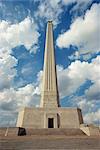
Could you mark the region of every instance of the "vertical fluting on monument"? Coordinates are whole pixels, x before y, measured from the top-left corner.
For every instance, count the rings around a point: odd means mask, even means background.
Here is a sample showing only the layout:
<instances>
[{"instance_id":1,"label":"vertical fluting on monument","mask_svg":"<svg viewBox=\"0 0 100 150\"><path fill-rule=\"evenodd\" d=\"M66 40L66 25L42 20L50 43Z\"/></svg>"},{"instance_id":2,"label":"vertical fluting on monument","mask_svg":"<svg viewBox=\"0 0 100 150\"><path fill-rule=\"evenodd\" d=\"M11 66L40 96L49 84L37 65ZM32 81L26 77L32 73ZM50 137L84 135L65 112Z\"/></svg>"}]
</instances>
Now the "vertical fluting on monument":
<instances>
[{"instance_id":1,"label":"vertical fluting on monument","mask_svg":"<svg viewBox=\"0 0 100 150\"><path fill-rule=\"evenodd\" d=\"M54 49L53 34L53 26L52 21L48 21L46 33L45 51L44 60L43 77L43 81L41 91L41 100L40 107L49 107L53 108L55 107L59 107L59 96L58 92L57 75L56 70L55 53Z\"/></svg>"}]
</instances>

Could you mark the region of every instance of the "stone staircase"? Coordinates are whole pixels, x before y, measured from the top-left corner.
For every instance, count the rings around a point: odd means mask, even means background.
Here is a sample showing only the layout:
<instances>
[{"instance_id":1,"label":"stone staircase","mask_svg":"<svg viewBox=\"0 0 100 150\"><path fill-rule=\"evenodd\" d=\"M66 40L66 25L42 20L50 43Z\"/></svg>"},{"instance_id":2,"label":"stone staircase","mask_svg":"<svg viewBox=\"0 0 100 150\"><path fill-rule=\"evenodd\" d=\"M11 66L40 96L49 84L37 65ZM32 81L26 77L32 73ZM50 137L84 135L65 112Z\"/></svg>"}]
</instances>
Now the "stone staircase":
<instances>
[{"instance_id":1,"label":"stone staircase","mask_svg":"<svg viewBox=\"0 0 100 150\"><path fill-rule=\"evenodd\" d=\"M89 137L84 134L80 129L60 129L62 128L56 129L26 129L26 136L15 136L18 135L20 133L24 133L25 129L23 128L8 128L8 131L7 130L7 128L0 128L0 150L51 150L49 149L56 150L72 150L76 149L83 150L99 150L100 148L100 138L99 136L93 137ZM6 137L5 135L6 131L8 133Z\"/></svg>"},{"instance_id":2,"label":"stone staircase","mask_svg":"<svg viewBox=\"0 0 100 150\"><path fill-rule=\"evenodd\" d=\"M35 129L29 128L23 129L25 128L12 127L8 127L10 128L0 128L0 136L17 136L24 135L28 136L33 135L38 135L40 136L45 135L50 135L48 136L53 135L55 136L58 135L71 136L76 135L74 136L78 135L82 136L86 134L81 130L79 129L71 129L57 128L53 129L55 128L43 129Z\"/></svg>"},{"instance_id":3,"label":"stone staircase","mask_svg":"<svg viewBox=\"0 0 100 150\"><path fill-rule=\"evenodd\" d=\"M20 135L18 136L22 135L26 135L26 131L25 133L26 130L24 128L14 127L3 127L1 128L0 129L0 136L16 136Z\"/></svg>"},{"instance_id":4,"label":"stone staircase","mask_svg":"<svg viewBox=\"0 0 100 150\"><path fill-rule=\"evenodd\" d=\"M7 127L4 127L0 128L0 136L4 136L7 130Z\"/></svg>"},{"instance_id":5,"label":"stone staircase","mask_svg":"<svg viewBox=\"0 0 100 150\"><path fill-rule=\"evenodd\" d=\"M12 136L0 137L0 150L52 150L50 149L55 150L100 150L100 138L98 137L79 136L61 136L63 135L55 136L41 136L37 135L39 136Z\"/></svg>"},{"instance_id":6,"label":"stone staircase","mask_svg":"<svg viewBox=\"0 0 100 150\"><path fill-rule=\"evenodd\" d=\"M59 136L59 135L70 136L75 136L73 135L78 136L76 135L82 136L86 134L81 130L79 129L72 129L74 128L70 129L58 128L53 129L55 128L43 129L35 129L27 128L26 131L26 135L36 135L40 136L45 135L50 135L48 136L52 135Z\"/></svg>"}]
</instances>

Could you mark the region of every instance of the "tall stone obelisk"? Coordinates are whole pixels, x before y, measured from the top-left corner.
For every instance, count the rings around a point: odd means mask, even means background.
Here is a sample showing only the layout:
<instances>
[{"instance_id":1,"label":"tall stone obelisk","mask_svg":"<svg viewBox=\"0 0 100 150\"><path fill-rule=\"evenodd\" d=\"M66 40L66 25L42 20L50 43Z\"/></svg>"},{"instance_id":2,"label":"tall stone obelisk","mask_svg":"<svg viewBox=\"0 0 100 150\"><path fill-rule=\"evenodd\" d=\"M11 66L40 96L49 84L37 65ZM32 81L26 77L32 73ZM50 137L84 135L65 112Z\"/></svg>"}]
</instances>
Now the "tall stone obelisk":
<instances>
[{"instance_id":1,"label":"tall stone obelisk","mask_svg":"<svg viewBox=\"0 0 100 150\"><path fill-rule=\"evenodd\" d=\"M55 53L54 49L53 32L53 26L52 21L48 21L46 35L45 52L44 61L43 78L43 80L41 92L41 100L40 107L45 107L50 108L59 107L59 96L58 92L57 75L56 70Z\"/></svg>"},{"instance_id":2,"label":"tall stone obelisk","mask_svg":"<svg viewBox=\"0 0 100 150\"><path fill-rule=\"evenodd\" d=\"M77 108L61 108L59 104L59 98L57 81L56 64L55 59L55 55L53 39L53 26L52 21L49 21L47 25L46 37L45 50L44 62L43 79L41 93L41 100L40 107L42 108L26 107L22 108L19 113L18 116L17 125L15 126L19 127L30 128L36 129L51 128L73 128L78 129L80 128L80 124L83 124L83 120L81 110Z\"/></svg>"}]
</instances>

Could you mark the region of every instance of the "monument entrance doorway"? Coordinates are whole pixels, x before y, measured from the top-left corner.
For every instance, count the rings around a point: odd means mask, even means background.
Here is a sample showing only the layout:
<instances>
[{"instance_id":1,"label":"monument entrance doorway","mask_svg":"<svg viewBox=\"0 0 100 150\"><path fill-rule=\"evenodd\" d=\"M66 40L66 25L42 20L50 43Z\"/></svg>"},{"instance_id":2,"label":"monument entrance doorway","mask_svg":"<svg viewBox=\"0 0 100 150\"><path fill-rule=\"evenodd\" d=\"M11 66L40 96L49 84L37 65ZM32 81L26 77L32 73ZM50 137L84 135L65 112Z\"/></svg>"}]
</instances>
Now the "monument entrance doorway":
<instances>
[{"instance_id":1,"label":"monument entrance doorway","mask_svg":"<svg viewBox=\"0 0 100 150\"><path fill-rule=\"evenodd\" d=\"M48 118L48 128L54 128L54 118Z\"/></svg>"}]
</instances>

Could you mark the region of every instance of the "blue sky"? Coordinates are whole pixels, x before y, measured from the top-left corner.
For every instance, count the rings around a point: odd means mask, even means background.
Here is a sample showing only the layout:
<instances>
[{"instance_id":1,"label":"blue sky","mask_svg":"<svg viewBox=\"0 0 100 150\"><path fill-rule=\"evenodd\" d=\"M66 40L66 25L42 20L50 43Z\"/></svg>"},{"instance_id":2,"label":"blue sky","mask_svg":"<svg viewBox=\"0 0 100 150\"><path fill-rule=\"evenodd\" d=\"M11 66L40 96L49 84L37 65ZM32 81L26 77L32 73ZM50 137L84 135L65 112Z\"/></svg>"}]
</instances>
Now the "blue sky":
<instances>
[{"instance_id":1,"label":"blue sky","mask_svg":"<svg viewBox=\"0 0 100 150\"><path fill-rule=\"evenodd\" d=\"M39 106L43 65L46 25L48 20L52 20L54 28L54 42L55 46L56 58L58 81L60 98L60 102L62 107L81 107L83 114L85 123L99 123L100 117L100 68L100 20L100 0L33 0L0 0L0 126L12 125L13 126L15 125L18 113L20 107L25 106Z\"/></svg>"}]
</instances>

